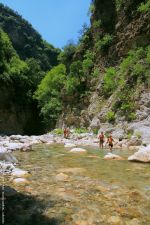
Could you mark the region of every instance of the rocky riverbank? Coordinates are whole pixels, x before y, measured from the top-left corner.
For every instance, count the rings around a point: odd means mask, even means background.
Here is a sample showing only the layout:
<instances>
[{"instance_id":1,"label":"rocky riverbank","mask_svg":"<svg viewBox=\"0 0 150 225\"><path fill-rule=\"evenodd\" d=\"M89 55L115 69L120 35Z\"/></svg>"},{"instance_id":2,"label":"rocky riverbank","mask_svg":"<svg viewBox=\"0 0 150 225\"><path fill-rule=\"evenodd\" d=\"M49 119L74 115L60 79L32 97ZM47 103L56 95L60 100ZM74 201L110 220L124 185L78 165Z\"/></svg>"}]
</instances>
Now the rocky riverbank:
<instances>
[{"instance_id":1,"label":"rocky riverbank","mask_svg":"<svg viewBox=\"0 0 150 225\"><path fill-rule=\"evenodd\" d=\"M64 135L57 135L53 133L49 133L39 136L24 136L20 135L2 136L0 138L0 161L4 161L10 163L15 164L17 163L17 159L16 159L9 153L17 150L24 151L32 151L32 146L38 144L44 144L48 145L55 144L63 144L66 149L73 149L70 151L74 152L78 152L82 151L83 153L83 149L75 148L77 147L84 146L82 147L89 146L98 147L99 145L99 141L97 137L97 136L92 133L85 133L79 134L75 133L72 131L69 138L67 139L62 136ZM138 153L135 153L135 157L130 157L129 160L137 161L150 162L150 145L147 145L147 147L142 146L141 143L140 138L136 137L132 137L132 139L114 139L114 149L126 150L127 149L137 151L135 150L139 150ZM107 148L108 147L105 143L103 148ZM140 159L140 158L140 157L144 159Z\"/></svg>"}]
</instances>

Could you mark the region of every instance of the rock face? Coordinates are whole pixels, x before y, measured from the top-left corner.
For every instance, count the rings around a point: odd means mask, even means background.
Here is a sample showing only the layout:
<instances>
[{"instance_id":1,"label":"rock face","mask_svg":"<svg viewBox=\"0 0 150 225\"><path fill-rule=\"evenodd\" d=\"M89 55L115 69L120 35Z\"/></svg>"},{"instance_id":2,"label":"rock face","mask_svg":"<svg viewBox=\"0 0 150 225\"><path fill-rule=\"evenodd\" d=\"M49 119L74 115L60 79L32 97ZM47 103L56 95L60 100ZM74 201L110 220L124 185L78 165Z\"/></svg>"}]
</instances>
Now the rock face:
<instances>
[{"instance_id":1,"label":"rock face","mask_svg":"<svg viewBox=\"0 0 150 225\"><path fill-rule=\"evenodd\" d=\"M137 152L128 158L129 161L136 161L141 162L150 163L150 145L146 147L141 147L138 152Z\"/></svg>"}]
</instances>

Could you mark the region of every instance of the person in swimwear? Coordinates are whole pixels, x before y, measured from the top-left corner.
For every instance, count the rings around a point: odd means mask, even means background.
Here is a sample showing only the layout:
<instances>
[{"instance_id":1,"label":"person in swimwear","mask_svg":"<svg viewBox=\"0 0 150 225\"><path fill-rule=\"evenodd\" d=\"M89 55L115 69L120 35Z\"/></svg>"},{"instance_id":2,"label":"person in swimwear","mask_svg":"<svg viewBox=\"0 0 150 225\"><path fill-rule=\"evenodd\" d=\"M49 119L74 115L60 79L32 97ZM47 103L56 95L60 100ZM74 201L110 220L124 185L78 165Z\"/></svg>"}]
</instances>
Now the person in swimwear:
<instances>
[{"instance_id":1,"label":"person in swimwear","mask_svg":"<svg viewBox=\"0 0 150 225\"><path fill-rule=\"evenodd\" d=\"M99 147L103 149L104 139L104 135L102 131L98 137L99 139Z\"/></svg>"},{"instance_id":2,"label":"person in swimwear","mask_svg":"<svg viewBox=\"0 0 150 225\"><path fill-rule=\"evenodd\" d=\"M108 145L109 143L109 148L112 153L114 139L113 139L111 134L110 134L107 140Z\"/></svg>"}]
</instances>

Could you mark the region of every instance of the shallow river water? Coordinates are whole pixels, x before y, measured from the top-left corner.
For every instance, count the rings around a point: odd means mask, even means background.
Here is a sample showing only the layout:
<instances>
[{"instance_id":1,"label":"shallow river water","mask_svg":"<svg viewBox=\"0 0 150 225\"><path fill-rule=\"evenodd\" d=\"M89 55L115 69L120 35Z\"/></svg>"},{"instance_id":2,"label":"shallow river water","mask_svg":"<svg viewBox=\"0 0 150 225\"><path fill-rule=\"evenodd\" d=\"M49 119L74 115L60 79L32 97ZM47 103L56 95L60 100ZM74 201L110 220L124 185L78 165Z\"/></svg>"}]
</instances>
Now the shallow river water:
<instances>
[{"instance_id":1,"label":"shallow river water","mask_svg":"<svg viewBox=\"0 0 150 225\"><path fill-rule=\"evenodd\" d=\"M5 184L18 191L19 194L5 199L5 220L7 225L54 225L58 224L67 225L105 225L110 224L121 225L150 225L150 164L130 163L126 160L121 161L105 160L102 157L106 154L108 150L101 151L95 148L87 147L88 153L70 153L69 150L64 149L62 145L40 145L34 147L34 150L30 152L16 152L15 154L20 162L19 168L31 171L29 182L26 186L14 186L9 177L5 177ZM127 159L129 152L116 150L114 153L121 155Z\"/></svg>"}]
</instances>

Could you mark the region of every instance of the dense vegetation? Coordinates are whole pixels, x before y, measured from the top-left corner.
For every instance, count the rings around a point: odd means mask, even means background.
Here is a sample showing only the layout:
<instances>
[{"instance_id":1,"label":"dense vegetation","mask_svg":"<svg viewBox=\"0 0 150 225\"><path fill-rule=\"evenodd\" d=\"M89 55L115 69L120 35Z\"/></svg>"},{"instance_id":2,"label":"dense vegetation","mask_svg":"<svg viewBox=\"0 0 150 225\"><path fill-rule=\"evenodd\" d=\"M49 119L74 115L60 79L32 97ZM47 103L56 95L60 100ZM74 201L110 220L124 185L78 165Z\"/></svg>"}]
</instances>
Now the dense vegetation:
<instances>
[{"instance_id":1,"label":"dense vegetation","mask_svg":"<svg viewBox=\"0 0 150 225\"><path fill-rule=\"evenodd\" d=\"M49 129L55 126L60 115L68 108L72 111L76 109L82 110L88 105L91 94L99 84L98 94L102 102L106 102L113 95L112 102L110 109L105 116L105 120L114 123L118 116L124 117L124 120L133 121L136 117L135 113L137 106L137 100L143 88L149 88L149 81L150 47L146 45L134 45L128 48L122 56L111 57L111 49L116 47L118 40L116 40L116 21L124 10L126 4L124 0L109 1L111 0L104 1L92 0L89 12L91 19L91 27L83 26L79 40L77 45L70 43L64 47L62 51L54 48L53 46L42 40L41 36L33 29L31 25L20 16L12 10L0 4L0 62L0 84L9 87L13 87L13 93L11 101L23 106L37 102L46 127ZM137 15L149 13L149 0L145 1L138 0L128 8L133 7Z\"/></svg>"},{"instance_id":2,"label":"dense vegetation","mask_svg":"<svg viewBox=\"0 0 150 225\"><path fill-rule=\"evenodd\" d=\"M37 64L40 66L42 70L46 71L53 67L53 66L57 65L57 58L59 51L59 50L55 48L42 39L41 35L34 29L33 29L31 24L30 24L19 15L11 9L7 7L6 7L2 4L0 4L0 26L8 35L11 41L13 46L22 60L25 60L29 58L33 58L35 59Z\"/></svg>"}]
</instances>

